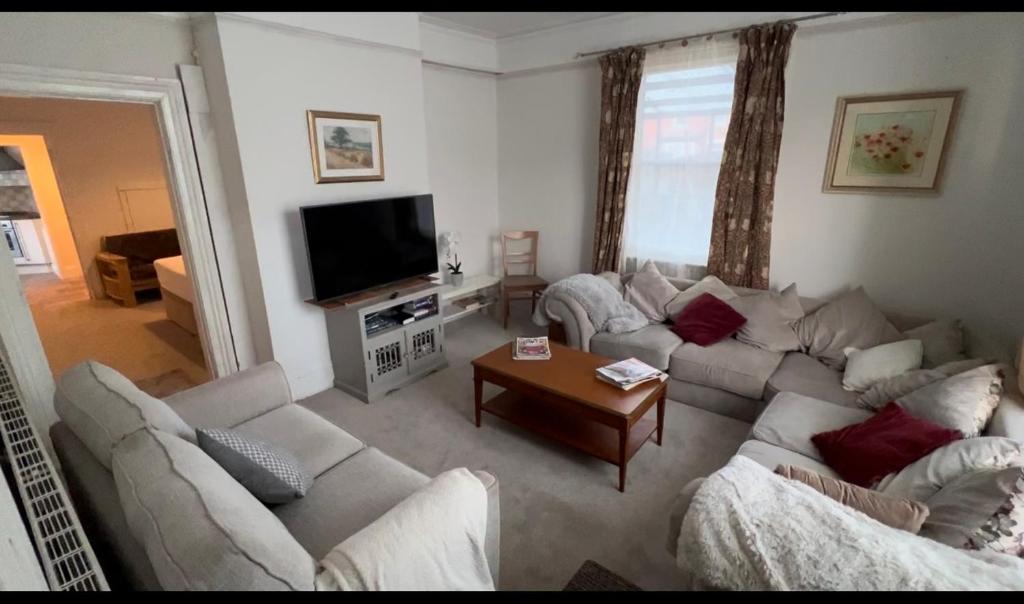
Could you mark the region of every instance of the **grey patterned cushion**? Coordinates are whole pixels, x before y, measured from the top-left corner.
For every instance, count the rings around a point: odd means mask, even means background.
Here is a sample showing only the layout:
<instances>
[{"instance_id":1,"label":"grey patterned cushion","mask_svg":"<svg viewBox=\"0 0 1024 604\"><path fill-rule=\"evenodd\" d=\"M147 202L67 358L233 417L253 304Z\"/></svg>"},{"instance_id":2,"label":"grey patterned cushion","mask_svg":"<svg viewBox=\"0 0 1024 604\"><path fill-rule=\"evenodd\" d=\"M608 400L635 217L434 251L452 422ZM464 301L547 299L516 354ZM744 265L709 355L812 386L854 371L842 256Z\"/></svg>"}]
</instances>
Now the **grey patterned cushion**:
<instances>
[{"instance_id":1,"label":"grey patterned cushion","mask_svg":"<svg viewBox=\"0 0 1024 604\"><path fill-rule=\"evenodd\" d=\"M979 471L964 476L944 487L927 502L931 512L920 534L953 547L978 550L985 549L1017 556L1024 556L1024 468L1013 467L1008 469Z\"/></svg>"},{"instance_id":2,"label":"grey patterned cushion","mask_svg":"<svg viewBox=\"0 0 1024 604\"><path fill-rule=\"evenodd\" d=\"M285 503L304 496L313 483L313 478L291 453L264 441L231 430L221 429L197 429L198 445L226 471L259 500L268 504Z\"/></svg>"}]
</instances>

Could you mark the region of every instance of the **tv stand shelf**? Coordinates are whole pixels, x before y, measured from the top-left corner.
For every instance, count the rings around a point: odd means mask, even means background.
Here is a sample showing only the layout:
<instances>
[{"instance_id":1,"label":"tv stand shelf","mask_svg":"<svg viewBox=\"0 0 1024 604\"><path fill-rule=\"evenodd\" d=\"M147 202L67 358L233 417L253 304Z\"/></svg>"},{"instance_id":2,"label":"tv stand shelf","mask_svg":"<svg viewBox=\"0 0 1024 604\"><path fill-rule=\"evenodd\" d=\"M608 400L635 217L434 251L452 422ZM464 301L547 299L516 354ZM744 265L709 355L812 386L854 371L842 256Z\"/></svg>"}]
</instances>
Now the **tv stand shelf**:
<instances>
[{"instance_id":1,"label":"tv stand shelf","mask_svg":"<svg viewBox=\"0 0 1024 604\"><path fill-rule=\"evenodd\" d=\"M391 294L356 303L325 307L328 338L335 378L335 386L368 403L447 365L444 353L444 334L439 286L421 281L420 285L406 290L395 297Z\"/></svg>"}]
</instances>

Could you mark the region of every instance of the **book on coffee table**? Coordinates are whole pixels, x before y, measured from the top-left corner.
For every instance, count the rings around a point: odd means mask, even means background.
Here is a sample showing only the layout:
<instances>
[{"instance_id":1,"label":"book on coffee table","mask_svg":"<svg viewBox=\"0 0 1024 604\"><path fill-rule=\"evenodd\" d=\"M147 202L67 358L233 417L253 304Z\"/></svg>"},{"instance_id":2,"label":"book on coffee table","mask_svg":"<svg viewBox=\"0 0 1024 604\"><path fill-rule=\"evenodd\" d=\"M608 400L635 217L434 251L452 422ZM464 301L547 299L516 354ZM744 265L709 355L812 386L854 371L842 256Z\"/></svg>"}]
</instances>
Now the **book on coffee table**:
<instances>
[{"instance_id":1,"label":"book on coffee table","mask_svg":"<svg viewBox=\"0 0 1024 604\"><path fill-rule=\"evenodd\" d=\"M549 360L551 356L549 343L547 337L517 337L513 354L514 360Z\"/></svg>"},{"instance_id":2,"label":"book on coffee table","mask_svg":"<svg viewBox=\"0 0 1024 604\"><path fill-rule=\"evenodd\" d=\"M596 369L596 377L601 380L625 390L631 389L640 384L657 379L664 382L667 378L667 374L635 358L631 358Z\"/></svg>"}]
</instances>

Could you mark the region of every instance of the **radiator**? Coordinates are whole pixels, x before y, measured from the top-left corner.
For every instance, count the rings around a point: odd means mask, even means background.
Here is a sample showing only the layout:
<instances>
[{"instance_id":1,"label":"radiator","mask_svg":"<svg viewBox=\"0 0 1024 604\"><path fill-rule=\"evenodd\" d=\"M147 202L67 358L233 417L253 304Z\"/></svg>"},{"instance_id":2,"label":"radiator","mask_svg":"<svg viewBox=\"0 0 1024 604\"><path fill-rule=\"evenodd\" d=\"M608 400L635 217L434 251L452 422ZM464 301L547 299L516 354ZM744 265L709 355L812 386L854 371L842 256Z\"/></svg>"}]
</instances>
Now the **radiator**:
<instances>
[{"instance_id":1,"label":"radiator","mask_svg":"<svg viewBox=\"0 0 1024 604\"><path fill-rule=\"evenodd\" d=\"M0 432L34 540L37 554L50 587L53 591L105 591L109 589L102 571L56 470L30 421L4 357L0 353Z\"/></svg>"}]
</instances>

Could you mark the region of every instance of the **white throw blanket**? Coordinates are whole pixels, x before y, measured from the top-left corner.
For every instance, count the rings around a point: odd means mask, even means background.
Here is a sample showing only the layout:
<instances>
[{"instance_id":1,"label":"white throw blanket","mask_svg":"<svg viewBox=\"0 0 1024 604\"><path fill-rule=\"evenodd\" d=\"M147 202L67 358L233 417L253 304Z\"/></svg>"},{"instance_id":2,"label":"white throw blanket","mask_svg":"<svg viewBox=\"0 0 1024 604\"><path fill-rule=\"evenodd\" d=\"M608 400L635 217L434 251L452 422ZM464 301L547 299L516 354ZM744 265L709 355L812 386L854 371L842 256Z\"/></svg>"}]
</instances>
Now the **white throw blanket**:
<instances>
[{"instance_id":1,"label":"white throw blanket","mask_svg":"<svg viewBox=\"0 0 1024 604\"><path fill-rule=\"evenodd\" d=\"M464 467L443 473L370 524L331 550L321 562L322 569L317 578L318 589L327 591L350 590L495 590L484 549L487 520L487 493L482 483Z\"/></svg>"},{"instance_id":2,"label":"white throw blanket","mask_svg":"<svg viewBox=\"0 0 1024 604\"><path fill-rule=\"evenodd\" d=\"M959 550L880 523L803 485L783 478L744 456L737 455L723 468L706 479L695 494L685 516L677 546L677 562L696 588L798 590L907 590L1024 589L1024 560L1004 554Z\"/></svg>"},{"instance_id":3,"label":"white throw blanket","mask_svg":"<svg viewBox=\"0 0 1024 604\"><path fill-rule=\"evenodd\" d=\"M556 298L565 297L578 303L584 310L597 332L605 331L616 334L634 331L648 325L649 321L636 307L624 300L623 296L604 277L583 273L559 280L546 288L534 311L533 322L541 327L550 324L545 307L546 300L550 297Z\"/></svg>"}]
</instances>

